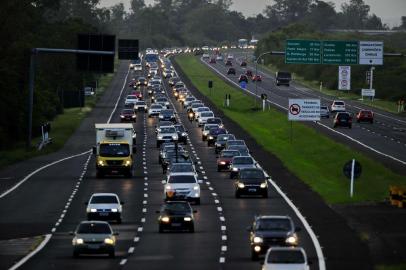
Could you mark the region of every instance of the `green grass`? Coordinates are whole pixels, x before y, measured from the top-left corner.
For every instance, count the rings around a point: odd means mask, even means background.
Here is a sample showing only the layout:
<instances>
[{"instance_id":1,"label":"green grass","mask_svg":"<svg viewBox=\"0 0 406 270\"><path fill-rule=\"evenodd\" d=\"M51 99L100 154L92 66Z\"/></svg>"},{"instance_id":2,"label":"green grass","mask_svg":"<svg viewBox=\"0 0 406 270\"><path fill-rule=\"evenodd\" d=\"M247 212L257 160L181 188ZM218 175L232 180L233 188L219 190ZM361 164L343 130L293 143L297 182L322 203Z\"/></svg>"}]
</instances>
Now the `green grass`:
<instances>
[{"instance_id":1,"label":"green grass","mask_svg":"<svg viewBox=\"0 0 406 270\"><path fill-rule=\"evenodd\" d=\"M302 85L315 91L318 91L324 94L329 96L333 99L352 100L357 100L362 103L370 106L376 108L393 113L398 114L396 102L378 99L374 99L374 102L366 98L362 101L360 99L361 97L357 94L345 91L341 91L333 89L329 89L324 87L320 90L320 81L308 81L294 73L294 81ZM270 65L258 65L263 69L274 73L278 70L276 66Z\"/></svg>"},{"instance_id":2,"label":"green grass","mask_svg":"<svg viewBox=\"0 0 406 270\"><path fill-rule=\"evenodd\" d=\"M253 98L226 83L201 63L197 58L190 56L177 56L176 60L182 69L191 80L196 88L211 99L217 107L223 110L224 114L236 122L255 139L262 146L268 151L276 155L284 163L287 168L322 196L327 203L344 203L366 201L382 201L387 196L389 185L402 183L406 182L401 176L394 173L379 163L352 149L335 141L300 123L293 123L293 134L291 143L290 136L291 123L287 119L287 115L273 109L265 112L252 110L253 104ZM349 182L342 173L342 165L353 157L363 165L363 174L356 182L354 198L349 198ZM224 94L231 94L231 108L223 108ZM215 87L210 95L207 85L208 79L213 80Z\"/></svg>"},{"instance_id":3,"label":"green grass","mask_svg":"<svg viewBox=\"0 0 406 270\"><path fill-rule=\"evenodd\" d=\"M406 270L406 264L399 264L397 265L380 265L374 268L377 270Z\"/></svg>"},{"instance_id":4,"label":"green grass","mask_svg":"<svg viewBox=\"0 0 406 270\"><path fill-rule=\"evenodd\" d=\"M36 147L34 147L28 151L24 142L17 143L11 150L0 151L0 169L8 165L34 157L54 152L62 148L65 143L74 132L80 124L81 122L91 110L110 83L114 75L115 74L108 74L100 77L98 91L95 96L86 97L85 106L84 108L73 108L65 109L63 114L58 115L51 123L51 131L50 136L52 139L52 143L48 145L39 152ZM32 145L37 146L40 141L40 137L32 139Z\"/></svg>"}]
</instances>

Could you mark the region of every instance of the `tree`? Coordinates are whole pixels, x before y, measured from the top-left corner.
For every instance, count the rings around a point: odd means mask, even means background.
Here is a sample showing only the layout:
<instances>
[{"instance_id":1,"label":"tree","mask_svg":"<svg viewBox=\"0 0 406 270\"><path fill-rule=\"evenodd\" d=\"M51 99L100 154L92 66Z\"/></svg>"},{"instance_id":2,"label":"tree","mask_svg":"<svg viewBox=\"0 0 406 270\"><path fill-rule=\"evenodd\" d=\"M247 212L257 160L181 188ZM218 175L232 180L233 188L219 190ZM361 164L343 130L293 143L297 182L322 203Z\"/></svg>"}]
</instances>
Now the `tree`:
<instances>
[{"instance_id":1,"label":"tree","mask_svg":"<svg viewBox=\"0 0 406 270\"><path fill-rule=\"evenodd\" d=\"M346 28L357 29L364 29L367 21L368 19L368 15L370 11L370 6L364 3L364 0L350 0L349 4L346 3L342 4L342 11L341 22L342 26Z\"/></svg>"},{"instance_id":2,"label":"tree","mask_svg":"<svg viewBox=\"0 0 406 270\"><path fill-rule=\"evenodd\" d=\"M308 14L310 6L313 0L274 0L275 4L273 5L267 6L265 10L265 14L272 20L281 24L288 24L296 22L301 20Z\"/></svg>"},{"instance_id":3,"label":"tree","mask_svg":"<svg viewBox=\"0 0 406 270\"><path fill-rule=\"evenodd\" d=\"M337 18L337 12L336 14L334 3L330 2L326 2L318 0L315 1L315 2L310 5L310 10L308 15L306 18L306 22L307 22L316 28L321 30L325 30L330 28L333 27L336 22Z\"/></svg>"}]
</instances>

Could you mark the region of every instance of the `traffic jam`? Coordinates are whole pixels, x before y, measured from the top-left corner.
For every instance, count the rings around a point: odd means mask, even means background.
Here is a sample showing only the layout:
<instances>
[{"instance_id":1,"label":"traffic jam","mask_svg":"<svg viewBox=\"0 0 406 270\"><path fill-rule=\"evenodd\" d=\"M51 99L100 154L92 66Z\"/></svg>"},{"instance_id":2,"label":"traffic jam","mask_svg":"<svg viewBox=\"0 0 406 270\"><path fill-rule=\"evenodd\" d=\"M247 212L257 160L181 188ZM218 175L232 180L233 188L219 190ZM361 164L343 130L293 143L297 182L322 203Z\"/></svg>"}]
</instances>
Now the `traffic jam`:
<instances>
[{"instance_id":1,"label":"traffic jam","mask_svg":"<svg viewBox=\"0 0 406 270\"><path fill-rule=\"evenodd\" d=\"M156 211L157 219L157 233L176 232L195 233L195 216L201 203L202 176L198 161L190 155L190 138L187 130L180 120L180 112L175 108L182 108L188 122L199 130L201 140L212 153L212 158L216 160L218 174L227 173L234 185L232 196L237 200L243 200L248 198L266 200L270 193L270 177L253 157L245 141L230 133L220 117L216 116L213 110L192 94L178 75L168 58L160 56L158 61L147 61L150 55L158 56L153 50L147 51L143 63L139 62L130 66L130 73L133 77L128 84L128 91L120 117L120 123L112 124L97 124L99 149L93 150L96 155L97 177L101 178L111 174L120 174L126 177L132 177L133 164L129 158L135 150L136 134L132 124L145 116L155 121L156 148L160 150L156 162L160 164L165 178L162 182L162 206ZM299 235L301 230L289 215L278 215L270 213L262 213L246 221L251 225L246 228L247 252L253 261L261 259L265 267L303 267L283 269L308 269L309 262L305 250L301 247ZM77 257L83 254L102 253L115 257L116 234L108 222L122 223L123 203L115 193L96 193L91 196L86 208L88 220L80 223L73 235L73 256ZM89 238L95 238L99 241L89 244ZM174 102L178 102L180 106L175 106Z\"/></svg>"}]
</instances>

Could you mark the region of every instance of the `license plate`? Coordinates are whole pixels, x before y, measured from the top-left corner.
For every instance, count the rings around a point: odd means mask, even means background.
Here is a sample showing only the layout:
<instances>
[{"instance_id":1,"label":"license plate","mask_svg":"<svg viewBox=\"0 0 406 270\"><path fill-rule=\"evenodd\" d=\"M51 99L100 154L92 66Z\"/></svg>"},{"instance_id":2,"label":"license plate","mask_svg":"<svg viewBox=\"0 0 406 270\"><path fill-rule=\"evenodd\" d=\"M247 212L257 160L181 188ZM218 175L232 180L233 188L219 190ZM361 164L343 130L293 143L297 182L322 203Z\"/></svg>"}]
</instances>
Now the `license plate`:
<instances>
[{"instance_id":1,"label":"license plate","mask_svg":"<svg viewBox=\"0 0 406 270\"><path fill-rule=\"evenodd\" d=\"M171 226L174 227L180 227L181 225L181 223L172 223Z\"/></svg>"},{"instance_id":2,"label":"license plate","mask_svg":"<svg viewBox=\"0 0 406 270\"><path fill-rule=\"evenodd\" d=\"M258 190L254 188L251 188L247 191L252 192L256 192Z\"/></svg>"},{"instance_id":3,"label":"license plate","mask_svg":"<svg viewBox=\"0 0 406 270\"><path fill-rule=\"evenodd\" d=\"M110 214L108 213L99 213L100 216L108 216Z\"/></svg>"},{"instance_id":4,"label":"license plate","mask_svg":"<svg viewBox=\"0 0 406 270\"><path fill-rule=\"evenodd\" d=\"M94 244L89 244L88 247L90 249L99 249L99 246Z\"/></svg>"}]
</instances>

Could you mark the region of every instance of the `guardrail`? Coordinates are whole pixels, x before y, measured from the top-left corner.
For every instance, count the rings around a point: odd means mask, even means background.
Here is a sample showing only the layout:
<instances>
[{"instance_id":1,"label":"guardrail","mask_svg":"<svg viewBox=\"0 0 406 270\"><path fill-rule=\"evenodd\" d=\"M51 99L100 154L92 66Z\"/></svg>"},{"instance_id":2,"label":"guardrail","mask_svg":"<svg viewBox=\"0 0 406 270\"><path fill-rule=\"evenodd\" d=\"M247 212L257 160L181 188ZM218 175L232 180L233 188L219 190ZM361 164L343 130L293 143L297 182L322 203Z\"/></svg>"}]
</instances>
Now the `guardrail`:
<instances>
[{"instance_id":1,"label":"guardrail","mask_svg":"<svg viewBox=\"0 0 406 270\"><path fill-rule=\"evenodd\" d=\"M391 205L396 206L400 208L405 208L406 206L406 186L391 186L389 187L390 203Z\"/></svg>"}]
</instances>

